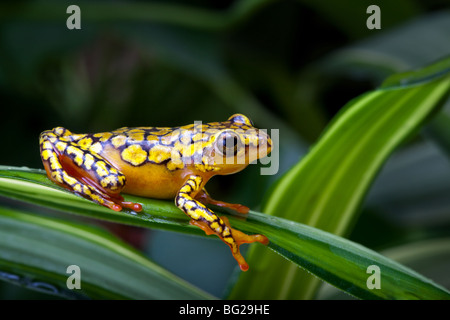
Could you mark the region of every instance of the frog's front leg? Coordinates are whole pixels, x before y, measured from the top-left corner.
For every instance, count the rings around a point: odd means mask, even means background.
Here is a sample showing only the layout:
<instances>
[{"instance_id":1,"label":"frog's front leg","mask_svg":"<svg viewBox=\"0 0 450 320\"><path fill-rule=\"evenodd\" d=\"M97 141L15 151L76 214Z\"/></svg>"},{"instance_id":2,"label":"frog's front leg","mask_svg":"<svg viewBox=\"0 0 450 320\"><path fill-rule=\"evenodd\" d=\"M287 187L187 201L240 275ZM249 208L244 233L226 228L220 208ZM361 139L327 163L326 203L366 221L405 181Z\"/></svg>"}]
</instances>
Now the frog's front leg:
<instances>
[{"instance_id":1,"label":"frog's front leg","mask_svg":"<svg viewBox=\"0 0 450 320\"><path fill-rule=\"evenodd\" d=\"M195 199L196 195L202 190L201 188L203 180L201 176L191 175L181 188L175 200L177 206L187 214L191 219L190 223L199 227L208 235L211 234L216 234L224 242L229 246L232 252L233 256L237 261L242 271L248 270L248 265L239 250L239 246L244 243L248 243L259 242L263 244L267 244L268 240L265 236L257 234L258 235L248 235L231 228L226 218L221 218L209 209L202 203Z\"/></svg>"},{"instance_id":2,"label":"frog's front leg","mask_svg":"<svg viewBox=\"0 0 450 320\"><path fill-rule=\"evenodd\" d=\"M86 198L116 211L120 211L124 207L137 211L141 211L143 207L139 204L125 201L120 193L126 181L124 175L110 164L104 159L93 152L80 146L74 141L69 130L59 127L49 131L44 131L40 136L40 151L42 160L48 176L53 181L59 185L72 191Z\"/></svg>"}]
</instances>

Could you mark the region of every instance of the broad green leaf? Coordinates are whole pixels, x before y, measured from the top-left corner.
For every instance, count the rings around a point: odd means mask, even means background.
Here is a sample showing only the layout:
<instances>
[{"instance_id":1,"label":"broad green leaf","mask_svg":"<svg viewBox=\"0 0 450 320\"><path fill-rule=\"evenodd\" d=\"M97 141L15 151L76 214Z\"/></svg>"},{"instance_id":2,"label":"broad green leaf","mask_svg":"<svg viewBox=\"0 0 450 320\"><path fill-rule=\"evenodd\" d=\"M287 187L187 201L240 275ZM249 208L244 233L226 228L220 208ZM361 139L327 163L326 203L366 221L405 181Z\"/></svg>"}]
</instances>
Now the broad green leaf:
<instances>
[{"instance_id":1,"label":"broad green leaf","mask_svg":"<svg viewBox=\"0 0 450 320\"><path fill-rule=\"evenodd\" d=\"M101 229L21 212L0 207L0 279L8 280L32 289L46 289L47 292L69 298L171 299L208 299L212 297L175 276L149 260L138 252ZM67 273L67 268L73 264L80 268L80 279L81 289L68 290L66 282L72 272Z\"/></svg>"},{"instance_id":2,"label":"broad green leaf","mask_svg":"<svg viewBox=\"0 0 450 320\"><path fill-rule=\"evenodd\" d=\"M280 218L251 211L247 218L228 215L231 225L245 232L265 234L270 239L269 248L303 268L340 289L359 298L372 299L450 299L450 292L415 272L370 250L348 240L302 224ZM12 198L94 218L151 227L156 227L190 233L194 233L193 228L188 225L188 218L184 215L172 204L164 201L156 202L150 199L126 196L143 204L144 212L139 214L132 214L123 212L113 213L109 209L103 215L103 208L84 199L74 196L67 191L62 191L48 180L41 171L27 169L0 167L0 194ZM367 268L371 265L378 265L382 271L383 281L381 290L368 290L366 283L368 277ZM249 273L259 274L263 280L264 275L259 272L265 267L259 263L250 264ZM246 298L251 299L255 298L251 292Z\"/></svg>"},{"instance_id":3,"label":"broad green leaf","mask_svg":"<svg viewBox=\"0 0 450 320\"><path fill-rule=\"evenodd\" d=\"M333 120L317 143L303 159L279 180L266 200L262 212L306 224L342 236L346 236L356 220L363 199L372 182L389 155L406 139L418 131L423 123L439 108L448 96L450 91L450 57L420 70L393 76L379 89L365 94L349 102ZM319 284L317 280L287 261L273 256L262 248L254 247L249 258L250 264L261 264L260 274L242 274L230 297L237 298L251 294L254 298L273 299L289 299L312 298Z\"/></svg>"}]
</instances>

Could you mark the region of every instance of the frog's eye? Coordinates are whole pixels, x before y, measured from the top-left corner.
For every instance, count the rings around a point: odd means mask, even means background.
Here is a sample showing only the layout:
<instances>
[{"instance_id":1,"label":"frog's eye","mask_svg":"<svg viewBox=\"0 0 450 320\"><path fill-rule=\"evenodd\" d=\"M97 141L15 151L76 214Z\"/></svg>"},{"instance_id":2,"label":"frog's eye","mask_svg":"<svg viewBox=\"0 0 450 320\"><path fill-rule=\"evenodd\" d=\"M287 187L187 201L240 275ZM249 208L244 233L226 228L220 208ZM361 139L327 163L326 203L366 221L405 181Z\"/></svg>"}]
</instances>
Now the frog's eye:
<instances>
[{"instance_id":1,"label":"frog's eye","mask_svg":"<svg viewBox=\"0 0 450 320\"><path fill-rule=\"evenodd\" d=\"M216 150L222 155L227 156L236 155L242 144L239 135L235 133L236 132L229 130L225 130L227 131L224 131L217 137L216 142Z\"/></svg>"},{"instance_id":2,"label":"frog's eye","mask_svg":"<svg viewBox=\"0 0 450 320\"><path fill-rule=\"evenodd\" d=\"M253 123L249 118L242 114L235 114L230 117L227 119L234 123L239 124L247 124L245 125L253 126Z\"/></svg>"}]
</instances>

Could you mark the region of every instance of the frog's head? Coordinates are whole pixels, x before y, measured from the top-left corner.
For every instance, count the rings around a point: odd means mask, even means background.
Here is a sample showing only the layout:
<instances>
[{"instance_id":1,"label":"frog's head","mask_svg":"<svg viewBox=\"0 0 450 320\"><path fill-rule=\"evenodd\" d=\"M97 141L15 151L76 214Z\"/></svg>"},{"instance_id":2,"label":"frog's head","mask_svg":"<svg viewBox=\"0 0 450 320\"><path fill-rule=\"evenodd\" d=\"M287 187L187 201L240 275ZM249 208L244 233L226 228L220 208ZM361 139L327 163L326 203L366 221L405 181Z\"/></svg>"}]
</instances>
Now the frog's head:
<instances>
[{"instance_id":1,"label":"frog's head","mask_svg":"<svg viewBox=\"0 0 450 320\"><path fill-rule=\"evenodd\" d=\"M235 173L244 169L247 165L256 160L265 157L271 152L272 142L268 134L262 130L255 128L249 118L241 114L234 114L225 121L215 125L211 124L210 130L215 133L211 135L211 142L208 153L208 163L213 166L216 173L222 175Z\"/></svg>"}]
</instances>

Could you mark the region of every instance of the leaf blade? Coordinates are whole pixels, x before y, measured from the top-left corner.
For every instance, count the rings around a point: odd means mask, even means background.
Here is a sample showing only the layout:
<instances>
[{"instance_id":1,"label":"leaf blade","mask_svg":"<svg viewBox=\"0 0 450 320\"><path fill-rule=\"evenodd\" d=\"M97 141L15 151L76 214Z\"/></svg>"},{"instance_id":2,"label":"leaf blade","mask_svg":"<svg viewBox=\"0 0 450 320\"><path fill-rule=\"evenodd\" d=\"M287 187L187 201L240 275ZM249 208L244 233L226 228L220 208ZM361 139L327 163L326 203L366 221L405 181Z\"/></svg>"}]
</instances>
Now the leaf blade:
<instances>
[{"instance_id":1,"label":"leaf blade","mask_svg":"<svg viewBox=\"0 0 450 320\"><path fill-rule=\"evenodd\" d=\"M375 299L383 299L393 297L407 299L413 297L418 297L422 299L450 299L450 292L413 271L370 250L348 240L308 226L285 219L251 211L245 220L240 217L229 215L230 223L236 228L249 233L262 233L268 236L270 249L295 263L296 268L301 267L346 292L360 298ZM140 219L138 215L130 215L130 219L134 219L141 226L153 227L158 224L160 228L179 226L176 230L189 233L194 232L188 224L188 218L178 212L179 210L172 204L163 203L163 209L157 209L160 204L144 198L133 198L144 204L144 208L152 208L153 221ZM367 277L366 269L369 264L378 264L387 270L386 279L383 290L374 293L364 285ZM83 212L75 206L73 212L99 219L104 219L107 215L99 215L94 211ZM10 173L9 180L16 179L21 170L10 170L0 170L0 175L4 179ZM37 184L36 192L40 191L39 183L45 183L41 173L33 173L41 176L36 182L28 181L27 184ZM250 271L259 274L262 266L257 263L250 265ZM88 201L74 196L69 205L78 202L83 204ZM59 193L58 187L51 187L45 191L54 194ZM0 182L0 195L8 185ZM114 215L108 218L121 222L122 220ZM404 287L398 286L398 278L403 281ZM22 198L21 200L33 203L33 199ZM50 197L49 200L58 201L55 197ZM254 298L252 293L245 298ZM92 204L93 208L101 206ZM354 270L353 274L347 271Z\"/></svg>"}]
</instances>

